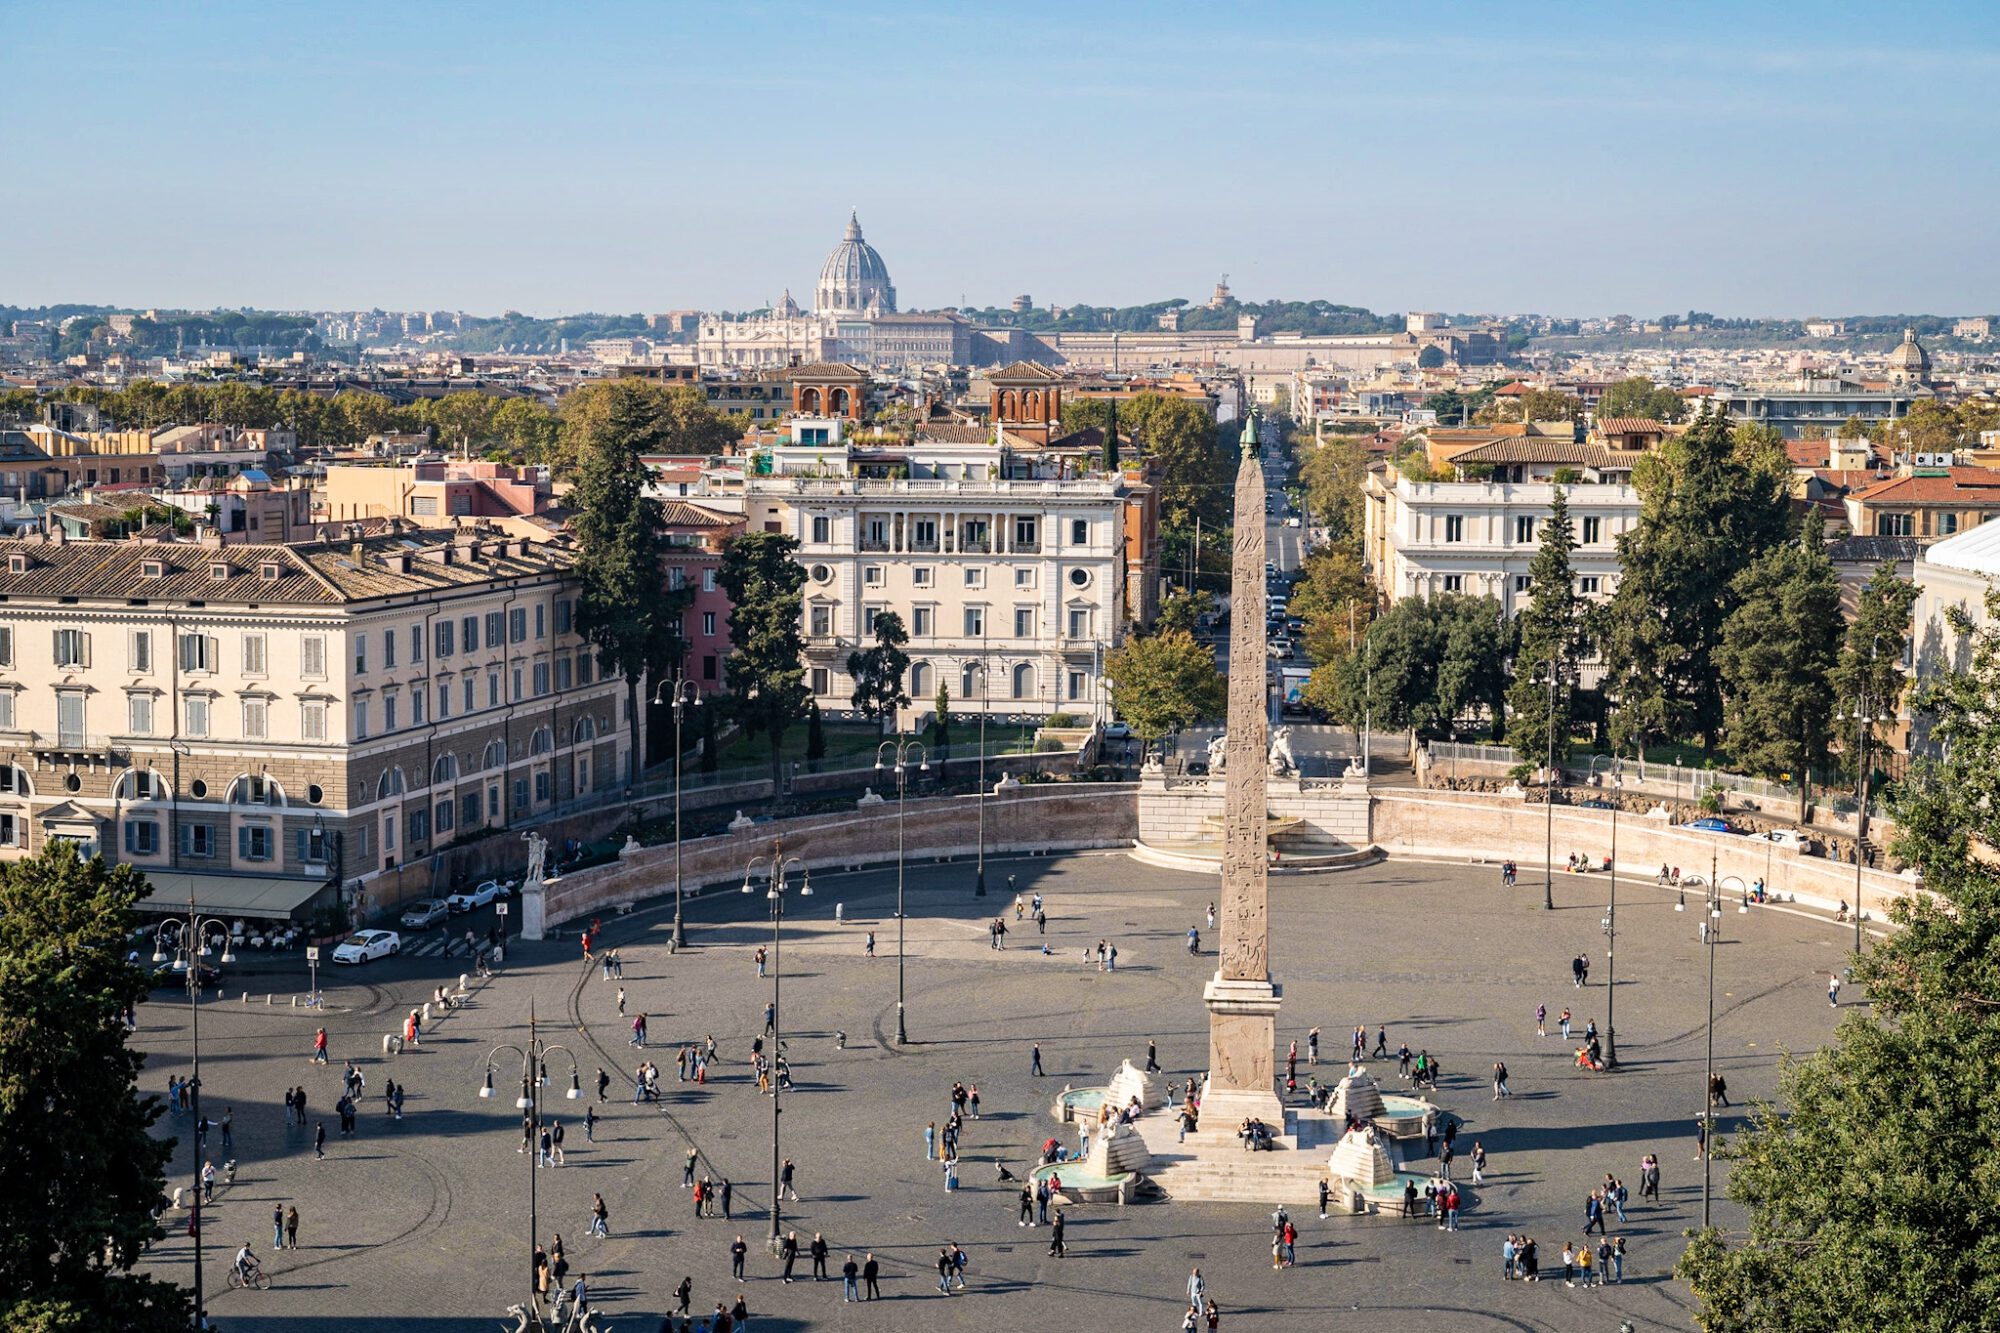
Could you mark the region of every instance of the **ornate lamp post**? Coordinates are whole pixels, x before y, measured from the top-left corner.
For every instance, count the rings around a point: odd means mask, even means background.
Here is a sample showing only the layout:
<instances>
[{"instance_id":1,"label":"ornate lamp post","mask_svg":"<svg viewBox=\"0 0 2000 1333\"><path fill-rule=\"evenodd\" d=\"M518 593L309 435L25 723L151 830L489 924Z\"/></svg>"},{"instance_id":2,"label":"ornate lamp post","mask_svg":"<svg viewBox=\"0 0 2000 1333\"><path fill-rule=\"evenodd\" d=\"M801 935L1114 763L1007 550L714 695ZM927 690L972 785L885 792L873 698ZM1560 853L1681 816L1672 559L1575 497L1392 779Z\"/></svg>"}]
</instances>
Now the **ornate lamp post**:
<instances>
[{"instance_id":1,"label":"ornate lamp post","mask_svg":"<svg viewBox=\"0 0 2000 1333\"><path fill-rule=\"evenodd\" d=\"M977 807L978 815L978 843L976 857L975 897L987 897L984 861L986 834L985 809L986 789L984 760L986 752L986 715L990 700L987 663L984 654L984 642L982 639L982 657L971 669L979 672L981 699L979 742Z\"/></svg>"},{"instance_id":2,"label":"ornate lamp post","mask_svg":"<svg viewBox=\"0 0 2000 1333\"><path fill-rule=\"evenodd\" d=\"M1703 908L1708 912L1707 933L1708 972L1707 979L1707 1012L1702 1100L1703 1147L1702 1226L1706 1230L1710 1224L1711 1200L1711 1163L1714 1151L1714 1120L1711 1090L1713 1077L1715 954L1721 919L1720 888L1711 877Z\"/></svg>"},{"instance_id":3,"label":"ornate lamp post","mask_svg":"<svg viewBox=\"0 0 2000 1333\"><path fill-rule=\"evenodd\" d=\"M752 879L760 864L766 867L768 898L772 922L771 1079L772 1114L771 1125L771 1178L773 1189L769 1245L774 1254L780 1250L783 1194L780 1149L781 1084L777 1072L783 1049L780 999L781 969L781 935L788 873L795 865L805 873L799 892L801 897L813 896L809 871L801 857L783 857L781 840L768 856L753 857L747 865L740 892L750 894L753 890Z\"/></svg>"},{"instance_id":4,"label":"ornate lamp post","mask_svg":"<svg viewBox=\"0 0 2000 1333\"><path fill-rule=\"evenodd\" d=\"M1870 768L1868 760L1868 749L1873 724L1884 719L1873 716L1869 704L1868 692L1864 683L1852 715L1857 727L1857 814L1855 855L1854 950L1857 959L1863 949L1862 912L1865 861L1864 850L1868 825Z\"/></svg>"},{"instance_id":5,"label":"ornate lamp post","mask_svg":"<svg viewBox=\"0 0 2000 1333\"><path fill-rule=\"evenodd\" d=\"M877 771L889 768L888 757L892 755L898 795L897 892L898 947L897 952L897 1045L908 1044L905 987L905 874L907 781L910 757L915 754L919 772L928 772L927 748L909 737L899 737L893 740L885 740L878 746Z\"/></svg>"},{"instance_id":6,"label":"ornate lamp post","mask_svg":"<svg viewBox=\"0 0 2000 1333\"><path fill-rule=\"evenodd\" d=\"M163 921L155 932L156 941L152 959L156 965L168 961L168 927L175 927L172 955L176 968L185 970L190 1007L191 1043L190 1113L193 1123L200 1124L200 1088L199 1002L201 959L211 956L210 934L221 934L220 963L227 964L235 962L228 925L221 918L200 918L191 888L186 922L177 917ZM194 1266L193 1282L195 1327L206 1327L202 1251L202 1203L200 1150L196 1150L194 1166L193 1210Z\"/></svg>"},{"instance_id":7,"label":"ornate lamp post","mask_svg":"<svg viewBox=\"0 0 2000 1333\"><path fill-rule=\"evenodd\" d=\"M1619 792L1622 782L1622 756L1594 756L1591 763L1591 773L1594 778L1599 762L1607 763L1612 792L1611 809L1611 845L1609 875L1609 897L1607 911L1602 923L1607 942L1607 1018L1604 1048L1604 1061L1607 1068L1617 1068L1615 1037L1615 1004L1616 984L1615 967L1617 852L1617 818L1619 811Z\"/></svg>"},{"instance_id":8,"label":"ornate lamp post","mask_svg":"<svg viewBox=\"0 0 2000 1333\"><path fill-rule=\"evenodd\" d=\"M674 780L674 875L675 909L670 947L676 951L686 946L683 911L681 792L682 788L683 742L683 729L688 707L702 705L700 692L693 682L682 676L670 683L664 681L655 695L655 703L662 702L662 694L669 696L675 739Z\"/></svg>"},{"instance_id":9,"label":"ornate lamp post","mask_svg":"<svg viewBox=\"0 0 2000 1333\"><path fill-rule=\"evenodd\" d=\"M1542 664L1547 671L1548 693L1547 711L1546 801L1545 856L1545 910L1553 910L1553 814L1555 790L1559 777L1555 760L1555 697L1562 664L1558 659L1552 658Z\"/></svg>"},{"instance_id":10,"label":"ornate lamp post","mask_svg":"<svg viewBox=\"0 0 2000 1333\"><path fill-rule=\"evenodd\" d=\"M542 1092L548 1081L547 1056L558 1053L571 1061L571 1083L564 1097L570 1100L582 1099L577 1058L567 1047L543 1042L539 1037L532 997L527 1045L500 1044L490 1049L486 1058L483 1084L478 1094L483 1100L495 1097L495 1057L506 1051L521 1056L521 1089L514 1105L524 1114L524 1133L527 1137L529 1222L530 1289L526 1308L532 1312L536 1327L542 1327L539 1292L535 1288L533 1259L538 1233L537 1169L539 1157L540 1108Z\"/></svg>"}]
</instances>

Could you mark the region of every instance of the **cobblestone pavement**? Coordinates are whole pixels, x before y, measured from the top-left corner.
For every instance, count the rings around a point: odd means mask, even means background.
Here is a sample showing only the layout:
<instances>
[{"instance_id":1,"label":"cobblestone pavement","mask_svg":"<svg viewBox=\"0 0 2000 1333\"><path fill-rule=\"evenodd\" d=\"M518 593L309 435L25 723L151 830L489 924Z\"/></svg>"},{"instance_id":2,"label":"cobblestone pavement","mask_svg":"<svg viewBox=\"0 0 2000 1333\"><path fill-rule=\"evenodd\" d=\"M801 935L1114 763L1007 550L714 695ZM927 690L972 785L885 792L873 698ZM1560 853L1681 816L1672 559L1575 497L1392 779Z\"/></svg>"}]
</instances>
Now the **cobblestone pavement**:
<instances>
[{"instance_id":1,"label":"cobblestone pavement","mask_svg":"<svg viewBox=\"0 0 2000 1333\"><path fill-rule=\"evenodd\" d=\"M764 896L712 891L689 907L691 948L669 953L671 902L604 923L623 960L628 1013L645 1010L667 1097L635 1108L627 1070L637 1059L611 983L581 961L574 938L511 949L502 973L408 1053L385 1059L380 1038L463 962L412 956L326 974L333 1063L307 1062L315 1018L284 1003L304 977L243 971L202 1012L205 1110L233 1107L239 1174L209 1214L206 1263L212 1317L226 1330L490 1329L527 1280L528 1183L534 1175L542 1238L558 1232L614 1328L652 1332L682 1275L692 1276L697 1313L736 1296L726 1248L739 1231L752 1246L746 1295L756 1329L912 1329L1063 1325L1178 1329L1188 1268L1200 1265L1228 1329L1277 1328L1280 1313L1358 1312L1383 1330L1690 1328L1690 1294L1665 1275L1701 1205L1692 1131L1702 1094L1707 959L1692 911L1649 883L1620 886L1619 1074L1577 1072L1554 1024L1560 1009L1604 1023L1602 876L1557 878L1557 912L1542 912L1540 883L1503 890L1492 868L1396 861L1342 874L1273 880L1273 969L1284 990L1280 1043L1322 1026L1322 1075L1335 1079L1355 1023L1430 1051L1447 1071L1439 1098L1491 1154L1488 1182L1456 1235L1417 1223L1303 1216L1298 1268L1271 1269L1265 1207L1160 1203L1072 1210L1068 1259L1047 1257L1047 1233L1016 1227L1014 1187L998 1183L995 1160L1020 1168L1055 1127L1046 1108L1064 1083L1096 1083L1155 1038L1166 1069L1184 1077L1205 1059L1206 1021L1198 996L1215 960L1184 949L1217 882L1095 854L990 862L991 897L974 899L968 864L909 867L906 978L911 1046L896 1046L895 872L814 876L814 897L792 900L785 923L783 1017L798 1091L783 1100L783 1153L797 1161L800 1202L785 1204L784 1226L827 1236L834 1260L872 1250L884 1265L881 1303L843 1306L837 1282L782 1284L761 1240L769 1228L771 1107L745 1071L771 983L756 976L752 950L770 936ZM1833 1026L1823 979L1845 961L1843 933L1826 920L1771 907L1725 914L1717 958L1715 1056L1739 1105L1770 1091L1779 1054L1823 1042ZM1500 1280L1501 1239L1523 1230L1543 1241L1544 1265L1581 1229L1583 1197L1609 1170L1637 1191L1638 1159L1650 1149L1662 1158L1665 1200L1630 1212L1625 1285L1588 1291ZM567 1166L535 1172L518 1147L518 1056L501 1055L493 1100L477 1097L490 1047L524 1040L531 1003L546 1035L575 1054L587 1093L601 1066L613 1079L594 1144L584 1142L582 1103L563 1100L569 1061L551 1057L549 1096L567 1127ZM977 1083L984 1107L962 1142L964 1188L949 1195L923 1149L924 1123L945 1118L951 1082ZM162 996L140 1012L149 1091L187 1068L186 1008ZM990 950L982 919L1011 905L1010 880L1046 896L1052 957L1037 952L1033 923L1014 923L1004 953ZM692 1145L705 1173L732 1180L735 1221L695 1220L679 1166ZM220 1292L229 1254L246 1238L269 1260L270 1292ZM282 1092L299 1084L330 1131L325 1161L284 1120ZM357 1135L342 1139L331 1110L350 1056L369 1080ZM719 1073L700 1088L674 1081L674 1046L714 1035ZM948 1238L972 1255L969 1289L937 1296L933 1258ZM300 1248L270 1252L272 1205L298 1205ZM176 1226L154 1262L185 1282L193 1249ZM176 1181L194 1169L190 1126L169 1116ZM1494 1104L1486 1074L1495 1058L1508 1062L1515 1097ZM611 1239L586 1237L591 1192L608 1201ZM1115 974L1081 961L1100 936L1120 946ZM408 1087L404 1119L387 1118L380 1093L390 1078ZM1587 949L1596 961L1587 989L1571 986L1569 959ZM1027 1074L1032 1041L1040 1041L1047 1077ZM1535 1005L1550 1006L1550 1038L1535 1037Z\"/></svg>"}]
</instances>

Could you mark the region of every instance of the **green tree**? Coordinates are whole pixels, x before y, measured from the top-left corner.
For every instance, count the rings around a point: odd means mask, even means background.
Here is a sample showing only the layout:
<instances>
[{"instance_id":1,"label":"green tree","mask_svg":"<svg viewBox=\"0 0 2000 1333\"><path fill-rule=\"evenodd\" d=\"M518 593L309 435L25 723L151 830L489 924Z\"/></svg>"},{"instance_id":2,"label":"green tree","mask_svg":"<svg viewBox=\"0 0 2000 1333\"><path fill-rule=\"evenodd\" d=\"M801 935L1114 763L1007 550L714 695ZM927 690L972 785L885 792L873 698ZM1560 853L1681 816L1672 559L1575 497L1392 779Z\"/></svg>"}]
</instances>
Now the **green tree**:
<instances>
[{"instance_id":1,"label":"green tree","mask_svg":"<svg viewBox=\"0 0 2000 1333\"><path fill-rule=\"evenodd\" d=\"M948 685L941 676L934 699L934 718L930 743L939 751L941 757L948 759L950 755L951 733L950 729L951 719L950 705L951 699Z\"/></svg>"},{"instance_id":2,"label":"green tree","mask_svg":"<svg viewBox=\"0 0 2000 1333\"><path fill-rule=\"evenodd\" d=\"M1305 453L1299 468L1300 480L1305 487L1307 508L1326 526L1333 541L1359 546L1365 529L1363 488L1371 457L1359 437L1336 434Z\"/></svg>"},{"instance_id":3,"label":"green tree","mask_svg":"<svg viewBox=\"0 0 2000 1333\"><path fill-rule=\"evenodd\" d=\"M718 581L731 600L730 637L732 648L725 671L735 697L735 710L748 735L765 734L769 740L771 775L775 791L782 787L782 743L787 728L799 719L812 695L806 684L802 662L805 646L800 624L805 571L795 558L799 540L786 534L746 531L725 543Z\"/></svg>"},{"instance_id":4,"label":"green tree","mask_svg":"<svg viewBox=\"0 0 2000 1333\"><path fill-rule=\"evenodd\" d=\"M1192 527L1197 515L1209 525L1226 525L1231 497L1230 485L1235 461L1204 405L1155 393L1141 393L1118 407L1117 422L1137 453L1160 467L1160 492L1163 526L1179 529ZM1109 427L1109 405L1079 401L1065 404L1062 421L1066 429L1079 429L1086 425Z\"/></svg>"},{"instance_id":5,"label":"green tree","mask_svg":"<svg viewBox=\"0 0 2000 1333\"><path fill-rule=\"evenodd\" d=\"M1454 389L1447 389L1429 396L1424 403L1425 408L1436 415L1438 425L1446 427L1457 427L1463 422L1471 420L1472 410L1464 396Z\"/></svg>"},{"instance_id":6,"label":"green tree","mask_svg":"<svg viewBox=\"0 0 2000 1333\"><path fill-rule=\"evenodd\" d=\"M1782 487L1790 487L1791 465L1782 434L1774 427L1761 422L1740 422L1731 431L1732 446L1736 459L1754 472L1771 478Z\"/></svg>"},{"instance_id":7,"label":"green tree","mask_svg":"<svg viewBox=\"0 0 2000 1333\"><path fill-rule=\"evenodd\" d=\"M1413 729L1420 740L1449 739L1458 733L1459 721L1483 709L1491 720L1504 718L1510 636L1497 601L1459 594L1441 594L1430 599L1408 598L1393 604L1369 623L1359 650L1320 665L1309 680L1305 700L1352 727L1371 714L1375 727L1390 730Z\"/></svg>"},{"instance_id":8,"label":"green tree","mask_svg":"<svg viewBox=\"0 0 2000 1333\"><path fill-rule=\"evenodd\" d=\"M1530 566L1530 603L1516 618L1515 678L1508 691L1507 742L1523 757L1545 755L1552 741L1548 664L1555 664L1553 743L1557 763L1566 758L1576 721L1577 680L1581 661L1587 649L1592 605L1577 593L1572 566L1575 539L1564 487L1553 487L1550 514L1541 524L1541 540Z\"/></svg>"},{"instance_id":9,"label":"green tree","mask_svg":"<svg viewBox=\"0 0 2000 1333\"><path fill-rule=\"evenodd\" d=\"M620 674L626 682L628 724L631 729L629 782L640 763L638 687L649 671L671 678L686 656L687 643L679 624L692 599L692 588L666 589L663 563L668 551L663 507L645 492L650 478L640 455L654 437L649 409L642 396L620 392L614 384L605 412L594 419L588 435L580 439L577 476L568 496L576 547L574 569L579 585L576 619L578 632L597 648L602 670Z\"/></svg>"},{"instance_id":10,"label":"green tree","mask_svg":"<svg viewBox=\"0 0 2000 1333\"><path fill-rule=\"evenodd\" d=\"M698 768L700 772L712 774L718 770L719 762L716 729L716 716L718 709L714 700L706 700L701 710L701 754Z\"/></svg>"},{"instance_id":11,"label":"green tree","mask_svg":"<svg viewBox=\"0 0 2000 1333\"><path fill-rule=\"evenodd\" d=\"M1852 716L1865 693L1870 717L1888 720L1870 724L1871 735L1878 735L1883 727L1891 726L1902 702L1907 682L1901 666L1910 646L1912 608L1917 597L1916 584L1899 576L1893 561L1881 564L1859 592L1855 617L1848 626L1840 657L1831 677L1835 716Z\"/></svg>"},{"instance_id":12,"label":"green tree","mask_svg":"<svg viewBox=\"0 0 2000 1333\"><path fill-rule=\"evenodd\" d=\"M1216 604L1213 595L1204 590L1197 590L1192 593L1182 589L1172 589L1164 598L1152 628L1154 632L1183 631L1191 634L1197 629L1199 617L1213 612Z\"/></svg>"},{"instance_id":13,"label":"green tree","mask_svg":"<svg viewBox=\"0 0 2000 1333\"><path fill-rule=\"evenodd\" d=\"M1359 634L1364 632L1375 611L1375 591L1364 570L1357 548L1324 544L1308 553L1301 568L1302 577L1293 586L1287 611L1305 621L1304 644L1310 661L1326 663L1351 651Z\"/></svg>"},{"instance_id":14,"label":"green tree","mask_svg":"<svg viewBox=\"0 0 2000 1333\"><path fill-rule=\"evenodd\" d=\"M505 444L508 452L517 462L550 462L558 432L558 421L555 415L530 398L514 397L502 400L492 414L491 433Z\"/></svg>"},{"instance_id":15,"label":"green tree","mask_svg":"<svg viewBox=\"0 0 2000 1333\"><path fill-rule=\"evenodd\" d=\"M1737 605L1725 622L1716 661L1725 682L1724 742L1735 761L1757 775L1800 782L1802 815L1807 771L1826 768L1835 702L1828 680L1839 655L1843 626L1838 575L1825 550L1823 526L1816 509L1811 509L1797 539L1775 547L1735 577L1732 591Z\"/></svg>"},{"instance_id":16,"label":"green tree","mask_svg":"<svg viewBox=\"0 0 2000 1333\"><path fill-rule=\"evenodd\" d=\"M191 1303L179 1288L131 1272L146 1250L164 1234L153 1216L173 1143L150 1134L162 1108L156 1097L139 1098L135 1082L143 1057L130 1048L122 1013L147 995L148 979L123 961L134 903L149 890L137 869L80 859L71 843L56 841L32 858L0 866L0 1130L18 1150L9 1153L0 1205L0 1328L115 1329L159 1333L187 1328Z\"/></svg>"},{"instance_id":17,"label":"green tree","mask_svg":"<svg viewBox=\"0 0 2000 1333\"><path fill-rule=\"evenodd\" d=\"M1442 348L1433 344L1424 348L1419 354L1417 362L1418 368L1424 370L1434 370L1442 367L1446 362L1447 358Z\"/></svg>"},{"instance_id":18,"label":"green tree","mask_svg":"<svg viewBox=\"0 0 2000 1333\"><path fill-rule=\"evenodd\" d=\"M1142 739L1151 741L1194 724L1223 716L1226 706L1226 686L1213 652L1184 631L1174 630L1132 639L1106 657L1105 670L1112 683L1112 702L1118 716L1128 722Z\"/></svg>"},{"instance_id":19,"label":"green tree","mask_svg":"<svg viewBox=\"0 0 2000 1333\"><path fill-rule=\"evenodd\" d=\"M474 391L460 391L444 395L430 405L429 419L440 445L467 450L484 443L493 436L498 400L488 395Z\"/></svg>"},{"instance_id":20,"label":"green tree","mask_svg":"<svg viewBox=\"0 0 2000 1333\"><path fill-rule=\"evenodd\" d=\"M1612 728L1620 744L1698 736L1712 749L1722 727L1722 687L1714 659L1725 619L1738 603L1732 580L1787 533L1789 517L1785 495L1775 479L1751 469L1735 456L1729 419L1722 413L1703 413L1681 434L1638 461L1634 474L1642 506L1637 524L1617 538L1622 576L1606 617L1609 691L1618 701Z\"/></svg>"},{"instance_id":21,"label":"green tree","mask_svg":"<svg viewBox=\"0 0 2000 1333\"><path fill-rule=\"evenodd\" d=\"M848 672L854 681L851 703L863 716L878 721L885 731L892 730L898 711L910 702L903 685L910 658L905 650L910 638L899 614L889 611L876 612L872 628L874 643L867 649L850 653L847 659Z\"/></svg>"},{"instance_id":22,"label":"green tree","mask_svg":"<svg viewBox=\"0 0 2000 1333\"><path fill-rule=\"evenodd\" d=\"M1594 414L1598 421L1622 418L1650 419L1669 424L1677 422L1685 415L1685 401L1673 390L1658 386L1647 376L1635 376L1617 381L1608 386L1601 396Z\"/></svg>"},{"instance_id":23,"label":"green tree","mask_svg":"<svg viewBox=\"0 0 2000 1333\"><path fill-rule=\"evenodd\" d=\"M816 698L808 699L807 712L808 729L805 755L809 771L817 773L826 754L826 741L822 713Z\"/></svg>"},{"instance_id":24,"label":"green tree","mask_svg":"<svg viewBox=\"0 0 2000 1333\"><path fill-rule=\"evenodd\" d=\"M1932 676L1917 692L1912 707L1930 721L1938 758L1918 761L1892 797L1898 857L1921 868L1925 893L1898 896L1888 908L1894 927L1853 962L1870 1004L1846 1008L1833 1044L1782 1065L1777 1100L1757 1112L1748 1128L1717 1145L1731 1165L1727 1193L1749 1213L1745 1230L1698 1232L1676 1266L1702 1303L1696 1319L1708 1333L1763 1333L1767 1330L1872 1329L1940 1333L1993 1328L2000 1294L2000 1243L1984 1186L2000 1131L2000 970L2000 638L1987 628L1976 633L1969 669Z\"/></svg>"},{"instance_id":25,"label":"green tree","mask_svg":"<svg viewBox=\"0 0 2000 1333\"><path fill-rule=\"evenodd\" d=\"M602 433L604 419L614 414L629 421L642 421L642 453L699 456L722 453L742 436L741 422L712 410L702 390L686 385L665 385L652 381L629 377L587 385L564 399L558 436L551 446L551 461L567 473L578 467L592 440Z\"/></svg>"}]
</instances>

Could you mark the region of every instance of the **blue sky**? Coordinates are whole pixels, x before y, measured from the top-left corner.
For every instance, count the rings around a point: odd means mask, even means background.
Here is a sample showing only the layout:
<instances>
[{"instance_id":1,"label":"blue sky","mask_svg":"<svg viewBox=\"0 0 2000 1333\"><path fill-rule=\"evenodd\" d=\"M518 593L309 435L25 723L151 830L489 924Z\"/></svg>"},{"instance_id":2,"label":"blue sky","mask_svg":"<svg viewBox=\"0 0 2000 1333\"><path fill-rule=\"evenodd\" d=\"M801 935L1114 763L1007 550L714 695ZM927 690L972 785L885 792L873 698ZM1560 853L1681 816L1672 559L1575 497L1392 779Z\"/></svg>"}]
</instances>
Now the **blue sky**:
<instances>
[{"instance_id":1,"label":"blue sky","mask_svg":"<svg viewBox=\"0 0 2000 1333\"><path fill-rule=\"evenodd\" d=\"M539 314L756 306L788 285L803 300L853 205L909 307L1007 301L1117 303L1204 295L1223 271L1245 299L1321 297L1386 310L1775 314L2000 311L1993 87L2000 72L2000 5L1900 3L1558 4L806 3L106 3L0 0L10 86L0 142L8 198L0 234L0 304L70 300L186 306L520 309Z\"/></svg>"}]
</instances>

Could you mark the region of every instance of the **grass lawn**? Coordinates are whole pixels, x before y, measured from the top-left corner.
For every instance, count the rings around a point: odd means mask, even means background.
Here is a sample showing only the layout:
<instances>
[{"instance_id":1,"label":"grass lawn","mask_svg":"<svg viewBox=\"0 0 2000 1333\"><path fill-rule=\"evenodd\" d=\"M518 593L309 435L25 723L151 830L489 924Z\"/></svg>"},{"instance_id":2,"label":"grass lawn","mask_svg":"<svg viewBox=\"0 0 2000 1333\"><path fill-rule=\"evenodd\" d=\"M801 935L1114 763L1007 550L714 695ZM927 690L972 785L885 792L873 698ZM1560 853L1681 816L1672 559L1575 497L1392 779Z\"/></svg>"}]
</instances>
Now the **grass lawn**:
<instances>
[{"instance_id":1,"label":"grass lawn","mask_svg":"<svg viewBox=\"0 0 2000 1333\"><path fill-rule=\"evenodd\" d=\"M822 726L826 747L825 765L830 768L853 767L871 761L883 737L878 728L872 725L825 721ZM769 736L764 733L749 735L740 731L721 747L717 763L724 768L768 765L770 757ZM782 756L785 761L805 760L808 726L803 721L788 729L783 741Z\"/></svg>"}]
</instances>

